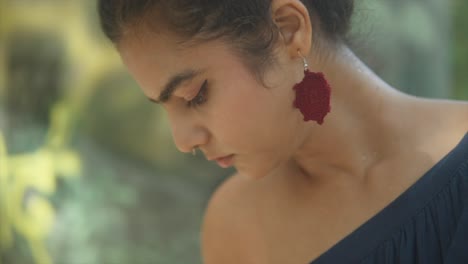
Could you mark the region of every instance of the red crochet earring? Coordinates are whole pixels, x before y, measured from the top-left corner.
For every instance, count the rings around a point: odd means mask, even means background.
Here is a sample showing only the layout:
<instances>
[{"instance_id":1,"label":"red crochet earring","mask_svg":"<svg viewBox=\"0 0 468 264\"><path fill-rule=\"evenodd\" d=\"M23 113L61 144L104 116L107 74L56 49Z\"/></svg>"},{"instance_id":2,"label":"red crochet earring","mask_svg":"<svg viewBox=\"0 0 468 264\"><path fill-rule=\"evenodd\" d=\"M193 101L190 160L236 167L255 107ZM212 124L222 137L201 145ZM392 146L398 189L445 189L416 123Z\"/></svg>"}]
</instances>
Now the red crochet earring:
<instances>
[{"instance_id":1,"label":"red crochet earring","mask_svg":"<svg viewBox=\"0 0 468 264\"><path fill-rule=\"evenodd\" d=\"M310 121L308 120L316 121L319 125L323 124L325 116L331 111L330 99L331 95L331 88L328 82L325 78L323 72L309 72L308 65L306 58L298 51L299 55L302 57L304 65L304 78L301 82L296 84L293 88L296 94L296 97L293 105L300 110L304 117L304 121Z\"/></svg>"}]
</instances>

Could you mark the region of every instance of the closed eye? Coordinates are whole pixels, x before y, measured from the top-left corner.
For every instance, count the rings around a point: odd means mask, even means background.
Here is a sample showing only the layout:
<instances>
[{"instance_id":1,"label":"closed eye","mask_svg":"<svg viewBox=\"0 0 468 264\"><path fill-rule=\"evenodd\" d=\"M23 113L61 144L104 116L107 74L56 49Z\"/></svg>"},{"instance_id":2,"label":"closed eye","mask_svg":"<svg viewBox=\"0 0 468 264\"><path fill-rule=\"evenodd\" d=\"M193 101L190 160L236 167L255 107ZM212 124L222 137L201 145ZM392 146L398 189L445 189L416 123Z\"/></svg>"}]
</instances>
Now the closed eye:
<instances>
[{"instance_id":1,"label":"closed eye","mask_svg":"<svg viewBox=\"0 0 468 264\"><path fill-rule=\"evenodd\" d=\"M196 107L206 103L207 99L208 82L209 81L205 80L199 90L199 91L195 97L191 100L187 102L187 106L190 107Z\"/></svg>"}]
</instances>

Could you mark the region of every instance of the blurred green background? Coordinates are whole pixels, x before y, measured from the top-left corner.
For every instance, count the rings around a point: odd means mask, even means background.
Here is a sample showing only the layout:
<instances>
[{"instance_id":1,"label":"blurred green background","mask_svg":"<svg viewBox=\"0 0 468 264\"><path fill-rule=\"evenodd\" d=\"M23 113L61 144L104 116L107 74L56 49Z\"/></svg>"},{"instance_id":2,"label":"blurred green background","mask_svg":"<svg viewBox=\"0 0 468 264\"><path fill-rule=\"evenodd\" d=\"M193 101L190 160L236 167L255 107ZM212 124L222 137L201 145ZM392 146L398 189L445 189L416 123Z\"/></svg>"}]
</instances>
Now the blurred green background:
<instances>
[{"instance_id":1,"label":"blurred green background","mask_svg":"<svg viewBox=\"0 0 468 264\"><path fill-rule=\"evenodd\" d=\"M42 264L201 263L199 236L204 207L213 189L233 171L220 169L204 160L203 155L194 156L178 153L173 144L165 117L161 109L150 104L124 69L114 49L102 36L97 21L94 0L0 0L0 264ZM352 47L376 72L392 85L414 95L439 98L468 99L468 19L468 1L406 0L359 0L352 37Z\"/></svg>"}]
</instances>

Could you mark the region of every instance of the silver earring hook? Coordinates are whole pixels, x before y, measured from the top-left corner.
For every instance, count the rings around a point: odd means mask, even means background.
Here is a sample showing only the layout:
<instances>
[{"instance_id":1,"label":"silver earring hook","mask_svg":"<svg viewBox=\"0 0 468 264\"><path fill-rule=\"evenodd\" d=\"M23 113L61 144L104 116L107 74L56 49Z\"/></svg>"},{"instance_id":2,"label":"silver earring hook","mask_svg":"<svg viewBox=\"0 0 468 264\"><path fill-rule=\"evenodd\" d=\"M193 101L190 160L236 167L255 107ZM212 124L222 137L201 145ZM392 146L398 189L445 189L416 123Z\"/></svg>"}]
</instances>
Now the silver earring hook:
<instances>
[{"instance_id":1,"label":"silver earring hook","mask_svg":"<svg viewBox=\"0 0 468 264\"><path fill-rule=\"evenodd\" d=\"M196 154L196 148L192 148L192 152L191 150L193 156L197 155Z\"/></svg>"},{"instance_id":2,"label":"silver earring hook","mask_svg":"<svg viewBox=\"0 0 468 264\"><path fill-rule=\"evenodd\" d=\"M308 63L306 59L302 54L299 49L298 52L298 53L301 58L302 58L304 66L304 70L306 71L310 68L309 67Z\"/></svg>"}]
</instances>

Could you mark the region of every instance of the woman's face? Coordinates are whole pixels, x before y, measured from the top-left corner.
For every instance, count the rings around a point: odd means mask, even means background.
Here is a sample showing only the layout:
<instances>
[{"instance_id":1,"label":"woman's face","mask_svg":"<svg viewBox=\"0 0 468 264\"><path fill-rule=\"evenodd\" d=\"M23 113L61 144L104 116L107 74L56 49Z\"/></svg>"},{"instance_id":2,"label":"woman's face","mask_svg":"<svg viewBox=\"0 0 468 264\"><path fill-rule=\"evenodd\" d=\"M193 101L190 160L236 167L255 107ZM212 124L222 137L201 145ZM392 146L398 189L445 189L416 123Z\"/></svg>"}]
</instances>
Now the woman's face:
<instances>
[{"instance_id":1,"label":"woman's face","mask_svg":"<svg viewBox=\"0 0 468 264\"><path fill-rule=\"evenodd\" d=\"M302 79L302 68L301 61L290 61L286 53L278 52L278 65L267 72L264 79L269 89L260 84L238 57L222 41L213 41L184 49L178 49L174 39L167 36L149 34L145 37L135 38L126 37L120 44L118 48L124 63L147 97L153 101L161 100L160 95L173 77L178 75L182 81L177 83L170 99L161 103L168 115L175 144L180 151L189 153L194 146L200 148L208 159L212 159L232 155L231 163L241 174L255 178L260 178L266 175L279 165L288 160L304 139L299 132L304 123L300 112L292 106L294 97L293 85Z\"/></svg>"}]
</instances>

